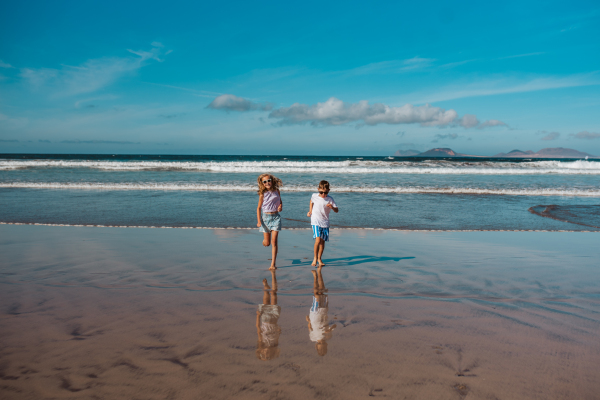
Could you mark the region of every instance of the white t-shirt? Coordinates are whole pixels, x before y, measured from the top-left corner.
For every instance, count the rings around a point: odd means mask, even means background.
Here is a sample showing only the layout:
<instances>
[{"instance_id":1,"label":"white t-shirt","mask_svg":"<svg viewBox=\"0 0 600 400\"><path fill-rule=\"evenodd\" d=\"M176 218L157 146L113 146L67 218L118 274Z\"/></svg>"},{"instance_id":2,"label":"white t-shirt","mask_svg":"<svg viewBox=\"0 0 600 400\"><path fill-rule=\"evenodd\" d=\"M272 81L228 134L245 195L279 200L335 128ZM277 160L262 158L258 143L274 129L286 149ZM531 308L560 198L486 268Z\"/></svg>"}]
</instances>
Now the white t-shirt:
<instances>
[{"instance_id":1,"label":"white t-shirt","mask_svg":"<svg viewBox=\"0 0 600 400\"><path fill-rule=\"evenodd\" d=\"M316 225L320 227L327 228L329 227L329 213L331 212L331 208L325 206L328 204L332 204L334 208L338 208L333 198L329 195L324 198L321 198L318 193L312 194L311 201L313 204L311 219L311 225Z\"/></svg>"}]
</instances>

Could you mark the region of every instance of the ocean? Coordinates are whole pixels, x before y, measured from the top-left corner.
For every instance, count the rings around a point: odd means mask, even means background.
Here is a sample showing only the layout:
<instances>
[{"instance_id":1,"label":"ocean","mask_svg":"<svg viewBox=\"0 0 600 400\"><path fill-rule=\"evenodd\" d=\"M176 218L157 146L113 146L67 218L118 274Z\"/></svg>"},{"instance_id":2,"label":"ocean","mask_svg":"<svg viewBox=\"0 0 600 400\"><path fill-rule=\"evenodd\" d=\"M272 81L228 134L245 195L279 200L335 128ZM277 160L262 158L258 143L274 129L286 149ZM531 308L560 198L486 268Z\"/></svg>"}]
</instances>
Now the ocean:
<instances>
[{"instance_id":1,"label":"ocean","mask_svg":"<svg viewBox=\"0 0 600 400\"><path fill-rule=\"evenodd\" d=\"M282 214L284 228L310 228L310 219L306 216L310 197L320 180L328 180L341 212L331 216L332 228L359 228L444 231L495 230L600 231L600 160L539 159L361 157L259 156L92 155L0 154L0 223L137 227L240 228L256 228L257 176L262 173L271 173L284 181L281 190L284 207Z\"/></svg>"}]
</instances>

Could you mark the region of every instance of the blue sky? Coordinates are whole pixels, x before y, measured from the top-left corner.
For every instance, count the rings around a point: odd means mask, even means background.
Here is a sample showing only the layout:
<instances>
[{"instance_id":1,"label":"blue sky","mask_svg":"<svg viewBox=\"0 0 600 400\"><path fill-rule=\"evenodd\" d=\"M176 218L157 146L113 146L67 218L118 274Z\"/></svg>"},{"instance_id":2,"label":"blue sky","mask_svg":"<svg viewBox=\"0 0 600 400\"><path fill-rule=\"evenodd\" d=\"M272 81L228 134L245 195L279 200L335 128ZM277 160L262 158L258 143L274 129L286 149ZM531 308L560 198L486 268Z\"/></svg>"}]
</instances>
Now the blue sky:
<instances>
[{"instance_id":1,"label":"blue sky","mask_svg":"<svg viewBox=\"0 0 600 400\"><path fill-rule=\"evenodd\" d=\"M400 149L426 150L433 147L450 147L462 153L490 155L515 149L535 151L545 147L568 147L600 156L600 5L593 1L559 2L301 2L113 2L30 1L3 3L0 19L0 152L55 153L239 154L389 155Z\"/></svg>"}]
</instances>

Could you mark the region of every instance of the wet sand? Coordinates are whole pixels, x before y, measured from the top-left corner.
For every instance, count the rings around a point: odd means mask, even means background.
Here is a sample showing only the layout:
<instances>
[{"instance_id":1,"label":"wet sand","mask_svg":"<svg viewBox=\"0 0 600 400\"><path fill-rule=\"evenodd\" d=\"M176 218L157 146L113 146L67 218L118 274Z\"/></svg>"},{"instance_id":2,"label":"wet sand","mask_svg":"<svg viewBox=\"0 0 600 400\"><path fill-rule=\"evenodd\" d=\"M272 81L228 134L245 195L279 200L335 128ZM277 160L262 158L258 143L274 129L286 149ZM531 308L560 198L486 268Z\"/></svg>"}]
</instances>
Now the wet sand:
<instances>
[{"instance_id":1,"label":"wet sand","mask_svg":"<svg viewBox=\"0 0 600 400\"><path fill-rule=\"evenodd\" d=\"M282 330L278 340L279 356L265 361L257 359L257 311L264 298L262 279L273 285L269 266L270 249L261 248L259 232L240 230L200 230L91 228L0 225L0 396L4 399L168 399L278 398L282 399L387 397L397 399L598 399L600 391L600 273L597 267L597 235L590 233L532 233L522 232L418 233L333 229L322 273L328 299L328 325L336 325L327 341L327 354L321 357L310 338L306 320L313 302L312 243L309 231L282 231L277 274L277 304L282 308L277 323Z\"/></svg>"}]
</instances>

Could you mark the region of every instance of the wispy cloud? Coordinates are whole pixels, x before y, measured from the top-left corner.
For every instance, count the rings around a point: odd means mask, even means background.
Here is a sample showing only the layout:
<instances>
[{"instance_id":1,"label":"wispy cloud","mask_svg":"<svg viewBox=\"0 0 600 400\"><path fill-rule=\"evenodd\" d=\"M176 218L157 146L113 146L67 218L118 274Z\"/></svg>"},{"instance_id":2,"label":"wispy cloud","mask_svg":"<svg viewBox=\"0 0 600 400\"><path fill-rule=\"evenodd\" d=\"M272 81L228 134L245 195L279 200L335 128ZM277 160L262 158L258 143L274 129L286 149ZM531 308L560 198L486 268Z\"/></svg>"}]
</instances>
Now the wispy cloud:
<instances>
[{"instance_id":1,"label":"wispy cloud","mask_svg":"<svg viewBox=\"0 0 600 400\"><path fill-rule=\"evenodd\" d=\"M530 53L521 54L506 56L497 58L497 60L509 59L516 58L526 57L542 55L546 53L544 52L534 52Z\"/></svg>"},{"instance_id":2,"label":"wispy cloud","mask_svg":"<svg viewBox=\"0 0 600 400\"><path fill-rule=\"evenodd\" d=\"M1 60L0 61L0 68L14 68L13 66Z\"/></svg>"},{"instance_id":3,"label":"wispy cloud","mask_svg":"<svg viewBox=\"0 0 600 400\"><path fill-rule=\"evenodd\" d=\"M79 100L74 103L74 107L77 108L95 106L90 104L85 105L88 103L98 101L114 100L118 98L118 96L112 95L101 95L103 96L98 96L90 98Z\"/></svg>"},{"instance_id":4,"label":"wispy cloud","mask_svg":"<svg viewBox=\"0 0 600 400\"><path fill-rule=\"evenodd\" d=\"M458 134L454 133L450 133L452 134L436 134L432 143L437 143L441 140L447 139L452 140L454 140L458 138L459 137Z\"/></svg>"},{"instance_id":5,"label":"wispy cloud","mask_svg":"<svg viewBox=\"0 0 600 400\"><path fill-rule=\"evenodd\" d=\"M55 94L61 96L69 96L94 92L110 85L122 77L135 72L142 67L150 60L164 61L158 57L163 52L162 48L154 47L149 51L129 51L139 57L116 57L92 59L78 66L62 65L62 69L42 68L22 68L21 75L36 89L49 89Z\"/></svg>"},{"instance_id":6,"label":"wispy cloud","mask_svg":"<svg viewBox=\"0 0 600 400\"><path fill-rule=\"evenodd\" d=\"M486 80L465 84L447 86L446 88L434 93L426 94L415 94L412 96L418 98L417 103L436 102L472 97L488 96L506 94L528 92L572 87L591 86L600 85L600 79L598 75L598 70L590 73L573 75L564 77L539 77L527 80L518 80L514 78L502 78Z\"/></svg>"},{"instance_id":7,"label":"wispy cloud","mask_svg":"<svg viewBox=\"0 0 600 400\"><path fill-rule=\"evenodd\" d=\"M342 71L347 75L356 75L379 74L401 73L411 71L427 68L427 67L431 66L435 59L416 57L402 60L394 60L372 63L368 64L348 70Z\"/></svg>"},{"instance_id":8,"label":"wispy cloud","mask_svg":"<svg viewBox=\"0 0 600 400\"><path fill-rule=\"evenodd\" d=\"M600 139L600 133L596 133L585 131L584 131L574 134L572 134L568 135L577 139L585 139L587 140Z\"/></svg>"},{"instance_id":9,"label":"wispy cloud","mask_svg":"<svg viewBox=\"0 0 600 400\"><path fill-rule=\"evenodd\" d=\"M200 90L171 85L149 82L143 82L145 83L153 85L158 86L189 92L196 96L201 97L213 98L215 96L223 95L223 93Z\"/></svg>"},{"instance_id":10,"label":"wispy cloud","mask_svg":"<svg viewBox=\"0 0 600 400\"><path fill-rule=\"evenodd\" d=\"M237 111L241 112L257 110L268 111L272 109L273 107L271 103L259 103L243 98L230 94L225 94L215 98L206 108L222 110L227 111Z\"/></svg>"},{"instance_id":11,"label":"wispy cloud","mask_svg":"<svg viewBox=\"0 0 600 400\"><path fill-rule=\"evenodd\" d=\"M537 133L540 134L544 134L544 136L540 139L546 141L550 141L555 140L560 137L560 133L558 132L553 132L541 131Z\"/></svg>"}]
</instances>

